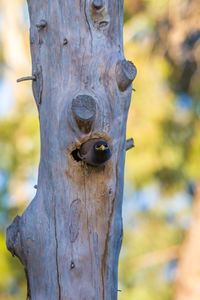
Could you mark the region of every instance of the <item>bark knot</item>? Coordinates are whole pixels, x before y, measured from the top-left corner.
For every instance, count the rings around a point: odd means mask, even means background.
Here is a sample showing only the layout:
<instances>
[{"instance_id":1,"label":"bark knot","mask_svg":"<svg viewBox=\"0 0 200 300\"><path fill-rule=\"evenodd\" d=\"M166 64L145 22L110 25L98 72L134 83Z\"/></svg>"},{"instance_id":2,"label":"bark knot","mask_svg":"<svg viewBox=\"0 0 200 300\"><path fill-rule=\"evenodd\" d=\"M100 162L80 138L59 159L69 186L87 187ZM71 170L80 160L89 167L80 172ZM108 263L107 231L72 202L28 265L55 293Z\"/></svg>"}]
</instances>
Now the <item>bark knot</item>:
<instances>
[{"instance_id":1,"label":"bark knot","mask_svg":"<svg viewBox=\"0 0 200 300\"><path fill-rule=\"evenodd\" d=\"M79 223L80 217L82 210L82 204L80 199L76 199L71 203L70 210L70 224L69 228L70 238L71 243L74 243L77 238L79 234Z\"/></svg>"},{"instance_id":2,"label":"bark knot","mask_svg":"<svg viewBox=\"0 0 200 300\"><path fill-rule=\"evenodd\" d=\"M103 0L93 0L93 5L95 9L99 9L102 8L104 3L103 4Z\"/></svg>"},{"instance_id":3,"label":"bark knot","mask_svg":"<svg viewBox=\"0 0 200 300\"><path fill-rule=\"evenodd\" d=\"M46 26L47 28L47 21L43 19L41 20L40 21L40 22L36 24L36 27L39 29L37 30L41 30L45 28Z\"/></svg>"},{"instance_id":4,"label":"bark knot","mask_svg":"<svg viewBox=\"0 0 200 300\"><path fill-rule=\"evenodd\" d=\"M6 233L7 239L6 243L7 245L7 249L11 252L12 256L16 256L15 255L21 260L22 263L23 259L21 243L20 232L20 217L18 216L16 216L13 222L7 229L7 235Z\"/></svg>"},{"instance_id":5,"label":"bark knot","mask_svg":"<svg viewBox=\"0 0 200 300\"><path fill-rule=\"evenodd\" d=\"M125 91L130 85L135 78L137 73L137 71L135 66L132 62L124 60L119 61L116 66L116 78L118 86L120 91Z\"/></svg>"}]
</instances>

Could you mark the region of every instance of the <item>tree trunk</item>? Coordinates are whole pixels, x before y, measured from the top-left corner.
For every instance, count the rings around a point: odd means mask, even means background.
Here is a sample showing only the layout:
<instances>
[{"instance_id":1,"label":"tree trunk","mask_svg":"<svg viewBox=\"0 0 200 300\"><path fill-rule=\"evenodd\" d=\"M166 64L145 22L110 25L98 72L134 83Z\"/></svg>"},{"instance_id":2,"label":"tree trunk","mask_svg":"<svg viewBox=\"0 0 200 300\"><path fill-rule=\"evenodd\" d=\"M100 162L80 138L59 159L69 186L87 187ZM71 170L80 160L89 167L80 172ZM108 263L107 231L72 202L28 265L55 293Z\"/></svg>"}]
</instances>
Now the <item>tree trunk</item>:
<instances>
[{"instance_id":1,"label":"tree trunk","mask_svg":"<svg viewBox=\"0 0 200 300\"><path fill-rule=\"evenodd\" d=\"M197 185L194 198L193 215L193 221L184 241L180 254L179 264L175 289L175 295L174 300L200 300L200 181Z\"/></svg>"},{"instance_id":2,"label":"tree trunk","mask_svg":"<svg viewBox=\"0 0 200 300\"><path fill-rule=\"evenodd\" d=\"M137 72L133 64L124 60L122 35L123 17L123 0L28 0L31 27L30 31L33 77L33 91L39 113L41 137L41 155L36 196L21 217L17 217L7 231L7 246L13 255L18 256L25 268L28 283L29 297L33 300L55 299L80 300L101 299L112 300L117 299L117 279L118 259L122 238L122 219L121 212L123 192L124 163L126 146L125 137L127 116L132 90L131 84ZM111 149L112 157L107 163L98 162L93 165L87 156L84 160L80 148L82 144L95 138L106 141L106 149Z\"/></svg>"}]
</instances>

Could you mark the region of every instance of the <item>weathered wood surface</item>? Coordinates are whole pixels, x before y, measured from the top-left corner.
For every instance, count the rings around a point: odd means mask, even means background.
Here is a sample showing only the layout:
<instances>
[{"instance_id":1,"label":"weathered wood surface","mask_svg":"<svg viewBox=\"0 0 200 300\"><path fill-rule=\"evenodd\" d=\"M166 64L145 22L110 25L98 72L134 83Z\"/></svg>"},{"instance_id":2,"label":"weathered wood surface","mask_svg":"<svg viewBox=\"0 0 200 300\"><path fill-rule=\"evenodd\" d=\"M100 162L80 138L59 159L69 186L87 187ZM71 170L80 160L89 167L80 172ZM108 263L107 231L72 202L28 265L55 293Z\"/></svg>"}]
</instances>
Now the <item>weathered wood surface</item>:
<instances>
[{"instance_id":1,"label":"weathered wood surface","mask_svg":"<svg viewBox=\"0 0 200 300\"><path fill-rule=\"evenodd\" d=\"M132 89L131 83L136 73L133 65L128 64L127 73L125 69L122 38L123 16L123 0L47 0L28 0L31 27L30 35L33 75L36 80L33 81L33 91L39 113L41 137L41 157L36 194L35 197L21 217L17 217L7 232L7 246L13 255L17 255L25 266L29 289L29 297L33 300L65 300L113 300L117 299L117 278L118 260L122 239L122 218L121 214L123 191L124 163L126 147L126 124ZM112 151L112 156L105 166L89 166L81 161L76 161L70 153L90 138L99 138L108 142ZM120 72L120 64L123 68Z\"/></svg>"}]
</instances>

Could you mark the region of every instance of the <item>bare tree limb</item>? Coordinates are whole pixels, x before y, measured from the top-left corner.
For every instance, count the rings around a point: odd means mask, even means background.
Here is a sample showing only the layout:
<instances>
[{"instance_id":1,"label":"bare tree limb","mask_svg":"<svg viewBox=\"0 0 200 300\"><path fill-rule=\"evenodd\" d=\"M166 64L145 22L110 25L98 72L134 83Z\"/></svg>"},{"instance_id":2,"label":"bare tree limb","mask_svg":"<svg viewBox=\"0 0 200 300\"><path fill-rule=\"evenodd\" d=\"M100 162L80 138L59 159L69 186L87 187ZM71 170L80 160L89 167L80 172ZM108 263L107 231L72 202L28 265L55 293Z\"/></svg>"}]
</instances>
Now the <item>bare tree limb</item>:
<instances>
[{"instance_id":1,"label":"bare tree limb","mask_svg":"<svg viewBox=\"0 0 200 300\"><path fill-rule=\"evenodd\" d=\"M131 139L126 140L126 151L127 151L132 148L135 147L134 141L133 138L129 138Z\"/></svg>"},{"instance_id":2,"label":"bare tree limb","mask_svg":"<svg viewBox=\"0 0 200 300\"><path fill-rule=\"evenodd\" d=\"M17 79L16 81L19 83L19 82L31 80L36 81L36 76L34 75L32 76L28 76Z\"/></svg>"}]
</instances>

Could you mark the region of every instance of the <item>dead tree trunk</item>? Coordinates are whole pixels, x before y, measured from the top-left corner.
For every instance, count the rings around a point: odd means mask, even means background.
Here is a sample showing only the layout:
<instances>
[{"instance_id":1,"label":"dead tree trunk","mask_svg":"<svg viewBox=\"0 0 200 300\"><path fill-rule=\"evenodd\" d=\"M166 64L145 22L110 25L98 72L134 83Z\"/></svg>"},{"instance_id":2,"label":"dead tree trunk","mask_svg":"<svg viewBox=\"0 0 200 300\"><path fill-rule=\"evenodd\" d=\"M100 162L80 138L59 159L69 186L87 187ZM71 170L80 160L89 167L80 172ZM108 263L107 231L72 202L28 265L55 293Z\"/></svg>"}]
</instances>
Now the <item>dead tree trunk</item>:
<instances>
[{"instance_id":1,"label":"dead tree trunk","mask_svg":"<svg viewBox=\"0 0 200 300\"><path fill-rule=\"evenodd\" d=\"M133 64L124 60L122 35L123 17L123 0L28 0L30 19L30 38L33 74L29 79L33 80L33 91L39 113L41 137L41 155L36 196L21 217L17 217L7 231L7 246L13 255L18 256L25 268L28 282L29 296L32 300L56 299L83 300L98 299L117 300L117 279L118 259L122 238L122 219L121 212L123 192L124 163L126 146L125 140L127 115L132 91L131 83L137 73ZM105 162L109 157L97 156L91 152L92 157L88 157L86 151L104 151L112 151L112 157L106 164ZM93 145L99 140L92 140L86 150L81 145L90 139L99 139L101 143Z\"/></svg>"}]
</instances>

